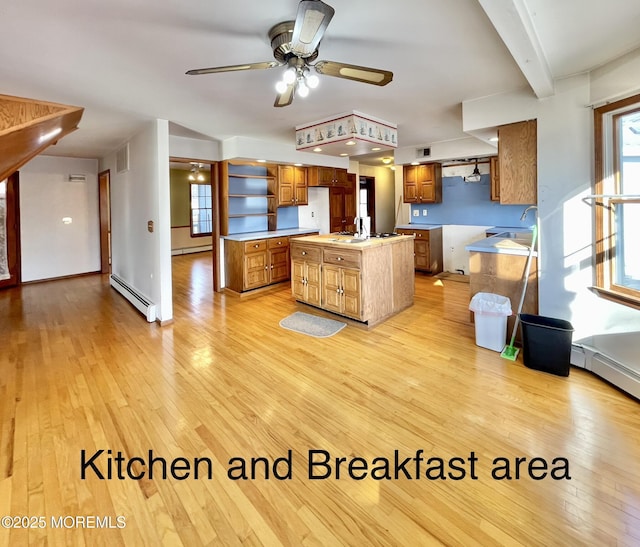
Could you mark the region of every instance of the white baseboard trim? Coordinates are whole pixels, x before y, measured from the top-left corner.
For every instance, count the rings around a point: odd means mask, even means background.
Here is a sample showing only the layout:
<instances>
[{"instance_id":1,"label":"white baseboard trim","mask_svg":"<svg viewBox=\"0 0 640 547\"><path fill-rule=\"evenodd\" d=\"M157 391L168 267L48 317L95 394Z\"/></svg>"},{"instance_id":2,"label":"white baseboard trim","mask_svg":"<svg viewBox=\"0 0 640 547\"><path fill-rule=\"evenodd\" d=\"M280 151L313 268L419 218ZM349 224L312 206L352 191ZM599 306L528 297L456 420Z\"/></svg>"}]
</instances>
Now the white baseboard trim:
<instances>
[{"instance_id":1,"label":"white baseboard trim","mask_svg":"<svg viewBox=\"0 0 640 547\"><path fill-rule=\"evenodd\" d=\"M172 256L179 255L210 251L213 249L212 245L208 245L206 246L192 247L180 249L173 249L171 252Z\"/></svg>"}]
</instances>

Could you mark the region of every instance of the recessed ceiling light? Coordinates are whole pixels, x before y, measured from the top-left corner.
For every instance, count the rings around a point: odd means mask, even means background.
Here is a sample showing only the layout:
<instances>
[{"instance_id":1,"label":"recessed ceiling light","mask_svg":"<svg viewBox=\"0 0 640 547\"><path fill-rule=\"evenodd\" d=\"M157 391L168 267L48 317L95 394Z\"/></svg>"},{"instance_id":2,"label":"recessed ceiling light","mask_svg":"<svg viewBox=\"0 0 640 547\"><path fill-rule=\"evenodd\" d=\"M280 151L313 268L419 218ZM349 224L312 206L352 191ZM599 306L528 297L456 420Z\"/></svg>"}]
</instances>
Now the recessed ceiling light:
<instances>
[{"instance_id":1,"label":"recessed ceiling light","mask_svg":"<svg viewBox=\"0 0 640 547\"><path fill-rule=\"evenodd\" d=\"M340 156L345 157L349 155L346 153L340 153Z\"/></svg>"},{"instance_id":2,"label":"recessed ceiling light","mask_svg":"<svg viewBox=\"0 0 640 547\"><path fill-rule=\"evenodd\" d=\"M300 167L304 164L299 163L295 163L294 166Z\"/></svg>"},{"instance_id":3,"label":"recessed ceiling light","mask_svg":"<svg viewBox=\"0 0 640 547\"><path fill-rule=\"evenodd\" d=\"M498 137L492 137L488 140L491 142L498 142Z\"/></svg>"},{"instance_id":4,"label":"recessed ceiling light","mask_svg":"<svg viewBox=\"0 0 640 547\"><path fill-rule=\"evenodd\" d=\"M374 147L370 150L375 151L379 151L382 149L379 147Z\"/></svg>"},{"instance_id":5,"label":"recessed ceiling light","mask_svg":"<svg viewBox=\"0 0 640 547\"><path fill-rule=\"evenodd\" d=\"M317 147L312 150L315 152L321 152L322 150L322 148L318 147Z\"/></svg>"},{"instance_id":6,"label":"recessed ceiling light","mask_svg":"<svg viewBox=\"0 0 640 547\"><path fill-rule=\"evenodd\" d=\"M265 163L267 161L264 159L258 159L257 162L261 163Z\"/></svg>"},{"instance_id":7,"label":"recessed ceiling light","mask_svg":"<svg viewBox=\"0 0 640 547\"><path fill-rule=\"evenodd\" d=\"M420 163L416 161L412 162L411 161L411 165L415 166L420 165Z\"/></svg>"},{"instance_id":8,"label":"recessed ceiling light","mask_svg":"<svg viewBox=\"0 0 640 547\"><path fill-rule=\"evenodd\" d=\"M386 165L391 163L393 159L393 158L388 157L385 157L381 158L382 163Z\"/></svg>"},{"instance_id":9,"label":"recessed ceiling light","mask_svg":"<svg viewBox=\"0 0 640 547\"><path fill-rule=\"evenodd\" d=\"M351 146L356 144L356 142L352 140L351 140L344 143L348 146Z\"/></svg>"}]
</instances>

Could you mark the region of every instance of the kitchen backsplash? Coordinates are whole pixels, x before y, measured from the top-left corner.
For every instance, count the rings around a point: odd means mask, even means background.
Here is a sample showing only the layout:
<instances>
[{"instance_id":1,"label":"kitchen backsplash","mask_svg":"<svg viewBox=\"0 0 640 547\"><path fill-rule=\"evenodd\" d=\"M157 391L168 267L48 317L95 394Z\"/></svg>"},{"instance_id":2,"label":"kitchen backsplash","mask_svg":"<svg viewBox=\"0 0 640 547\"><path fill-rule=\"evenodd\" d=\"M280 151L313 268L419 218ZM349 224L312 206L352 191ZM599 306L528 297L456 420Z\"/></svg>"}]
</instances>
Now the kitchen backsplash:
<instances>
[{"instance_id":1,"label":"kitchen backsplash","mask_svg":"<svg viewBox=\"0 0 640 547\"><path fill-rule=\"evenodd\" d=\"M450 176L442 178L443 191L442 203L430 204L411 205L411 217L408 221L413 224L436 224L475 225L508 226L527 226L531 224L531 216L524 222L519 220L527 205L503 205L490 200L490 178L489 174L483 174L479 183L465 182L462 176Z\"/></svg>"}]
</instances>

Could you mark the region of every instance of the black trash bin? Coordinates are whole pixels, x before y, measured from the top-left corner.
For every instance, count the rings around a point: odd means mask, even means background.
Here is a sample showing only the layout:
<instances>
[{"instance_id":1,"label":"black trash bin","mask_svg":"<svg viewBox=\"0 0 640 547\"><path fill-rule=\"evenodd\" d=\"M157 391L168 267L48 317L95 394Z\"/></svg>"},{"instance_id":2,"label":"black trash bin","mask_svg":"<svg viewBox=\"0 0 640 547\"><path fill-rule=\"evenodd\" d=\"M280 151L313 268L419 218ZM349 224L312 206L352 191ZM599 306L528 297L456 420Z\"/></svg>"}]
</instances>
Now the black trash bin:
<instances>
[{"instance_id":1,"label":"black trash bin","mask_svg":"<svg viewBox=\"0 0 640 547\"><path fill-rule=\"evenodd\" d=\"M520 319L522 326L523 348L523 357L524 365L530 368L562 376L569 376L570 367L571 345L573 328L570 322L564 320L536 315L520 314Z\"/></svg>"}]
</instances>

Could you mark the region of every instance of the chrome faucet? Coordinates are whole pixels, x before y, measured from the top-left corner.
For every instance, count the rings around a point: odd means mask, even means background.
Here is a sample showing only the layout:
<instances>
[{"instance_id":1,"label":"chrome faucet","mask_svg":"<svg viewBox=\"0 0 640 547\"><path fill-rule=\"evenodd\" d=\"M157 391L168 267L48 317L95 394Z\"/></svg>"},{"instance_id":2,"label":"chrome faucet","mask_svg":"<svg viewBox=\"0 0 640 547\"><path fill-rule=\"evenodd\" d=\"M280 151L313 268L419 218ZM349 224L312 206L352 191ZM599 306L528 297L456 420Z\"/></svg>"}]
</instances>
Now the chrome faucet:
<instances>
[{"instance_id":1,"label":"chrome faucet","mask_svg":"<svg viewBox=\"0 0 640 547\"><path fill-rule=\"evenodd\" d=\"M526 219L527 213L531 210L536 210L536 216L538 213L538 207L534 205L531 205L525 209L520 219L522 221L524 221Z\"/></svg>"}]
</instances>

